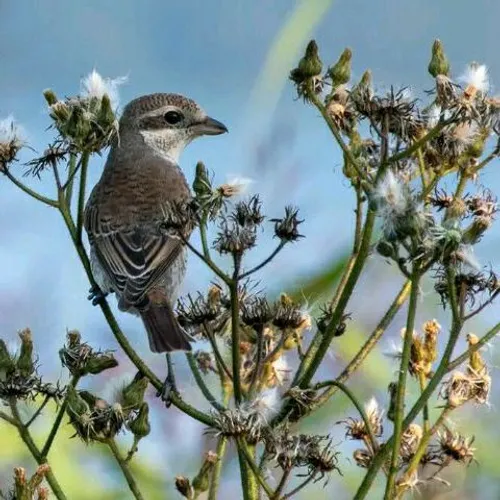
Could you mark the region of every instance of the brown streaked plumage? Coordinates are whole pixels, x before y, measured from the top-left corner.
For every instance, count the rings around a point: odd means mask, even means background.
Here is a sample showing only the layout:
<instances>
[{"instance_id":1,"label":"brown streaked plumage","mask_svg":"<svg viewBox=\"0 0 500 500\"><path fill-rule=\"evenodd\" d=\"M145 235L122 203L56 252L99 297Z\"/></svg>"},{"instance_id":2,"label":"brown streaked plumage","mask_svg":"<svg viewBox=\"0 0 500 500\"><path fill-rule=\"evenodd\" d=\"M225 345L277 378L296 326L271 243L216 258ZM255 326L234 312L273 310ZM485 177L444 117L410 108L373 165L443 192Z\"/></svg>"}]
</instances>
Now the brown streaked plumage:
<instances>
[{"instance_id":1,"label":"brown streaked plumage","mask_svg":"<svg viewBox=\"0 0 500 500\"><path fill-rule=\"evenodd\" d=\"M191 194L185 178L177 163L182 150L191 140L202 135L215 135L228 131L223 124L208 117L195 102L177 94L154 94L138 98L127 105L120 120L119 137L112 146L101 178L93 190L87 203L85 214L85 225L91 246L93 274L103 293L116 292L121 310L140 314L147 330L151 350L156 353L177 350L190 350L189 338L178 324L172 310L185 272L186 252L180 240L160 231L164 210L170 204L189 200ZM187 227L185 237L190 235Z\"/></svg>"}]
</instances>

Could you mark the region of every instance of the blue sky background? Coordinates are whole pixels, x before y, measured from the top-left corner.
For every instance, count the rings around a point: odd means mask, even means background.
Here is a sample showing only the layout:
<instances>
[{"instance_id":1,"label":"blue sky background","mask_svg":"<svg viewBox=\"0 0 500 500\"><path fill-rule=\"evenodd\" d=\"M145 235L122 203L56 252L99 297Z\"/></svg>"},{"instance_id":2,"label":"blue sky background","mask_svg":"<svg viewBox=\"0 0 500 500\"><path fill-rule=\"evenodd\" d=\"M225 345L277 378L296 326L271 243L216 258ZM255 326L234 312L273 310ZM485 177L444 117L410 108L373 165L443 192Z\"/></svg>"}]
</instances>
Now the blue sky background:
<instances>
[{"instance_id":1,"label":"blue sky background","mask_svg":"<svg viewBox=\"0 0 500 500\"><path fill-rule=\"evenodd\" d=\"M12 113L23 126L30 145L41 152L52 137L41 91L50 86L60 97L78 92L80 79L95 67L105 77L128 76L128 83L121 88L121 103L149 92L179 92L195 99L214 117L227 124L230 134L202 140L190 145L180 162L190 180L197 160L203 159L220 183L235 174L253 178L252 191L261 193L269 216L279 215L285 204L297 204L306 220L302 229L307 238L288 250L260 276L269 289L306 277L340 254L350 243L353 203L348 185L341 175L341 156L316 112L295 99L293 87L286 82L288 68L272 67L272 82L262 85L261 71L271 46L296 7L304 9L304 25L297 28L301 48L306 43L308 30L318 41L325 64L334 61L346 45L353 49L353 80L369 67L378 86L413 84L418 89L430 89L433 83L426 70L432 42L438 36L443 42L456 76L473 59L488 64L494 91L500 84L499 34L500 3L492 0L465 1L401 0L355 1L227 0L169 2L160 0L67 2L62 0L0 1L0 118ZM79 328L87 339L104 347L115 346L99 312L86 302L87 283L57 212L28 199L0 178L0 331L3 337L15 339L17 330L29 325L48 351L60 347L67 328ZM485 237L478 252L479 261L498 267L498 226ZM203 288L211 277L193 257L185 285L186 292ZM141 354L148 356L141 325L135 318L119 317ZM499 186L498 164L491 165L479 182L494 189ZM376 281L387 277L387 266L379 261L369 276ZM309 27L306 14L316 7L324 12L319 23ZM91 184L98 180L104 159L95 158L91 167ZM194 444L200 428L182 418L184 438L192 431ZM32 183L49 194L51 178ZM272 240L264 238L259 257L272 247ZM496 305L485 322L492 323L499 318ZM42 370L58 377L60 369L45 365ZM360 314L369 324L374 318L365 312ZM153 361L161 371L162 360ZM170 476L183 471L167 470Z\"/></svg>"}]
</instances>

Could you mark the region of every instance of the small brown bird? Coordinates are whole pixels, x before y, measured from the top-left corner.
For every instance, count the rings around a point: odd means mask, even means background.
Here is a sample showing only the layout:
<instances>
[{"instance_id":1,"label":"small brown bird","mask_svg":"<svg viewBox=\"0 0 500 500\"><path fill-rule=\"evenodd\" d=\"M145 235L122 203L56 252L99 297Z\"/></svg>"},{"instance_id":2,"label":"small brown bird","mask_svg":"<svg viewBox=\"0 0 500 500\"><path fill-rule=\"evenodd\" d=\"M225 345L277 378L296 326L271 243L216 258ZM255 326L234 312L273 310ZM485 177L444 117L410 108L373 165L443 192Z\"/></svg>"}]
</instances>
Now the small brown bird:
<instances>
[{"instance_id":1,"label":"small brown bird","mask_svg":"<svg viewBox=\"0 0 500 500\"><path fill-rule=\"evenodd\" d=\"M173 203L189 201L191 194L184 175L178 165L179 157L186 145L196 138L205 135L217 135L228 131L221 122L211 118L192 100L177 94L159 93L136 98L125 107L119 123L119 134L112 144L102 176L92 191L85 210L85 226L91 246L91 260L94 277L100 289L91 291L95 301L111 291L117 295L120 309L140 315L147 331L151 350L156 353L191 349L188 337L176 320L172 309L186 270L186 250L181 240L160 230L166 208Z\"/></svg>"}]
</instances>

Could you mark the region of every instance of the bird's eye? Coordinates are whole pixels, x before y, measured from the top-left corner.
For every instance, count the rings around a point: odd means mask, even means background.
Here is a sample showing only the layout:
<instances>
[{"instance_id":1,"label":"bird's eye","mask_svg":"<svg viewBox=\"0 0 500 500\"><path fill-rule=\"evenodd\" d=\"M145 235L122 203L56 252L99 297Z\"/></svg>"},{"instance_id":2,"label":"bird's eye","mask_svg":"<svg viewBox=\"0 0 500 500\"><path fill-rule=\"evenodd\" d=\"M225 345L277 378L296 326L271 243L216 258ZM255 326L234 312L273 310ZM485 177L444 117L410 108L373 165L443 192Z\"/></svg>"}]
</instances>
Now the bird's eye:
<instances>
[{"instance_id":1,"label":"bird's eye","mask_svg":"<svg viewBox=\"0 0 500 500\"><path fill-rule=\"evenodd\" d=\"M179 112L175 111L169 111L165 113L164 118L167 123L173 125L178 123L183 119L183 115Z\"/></svg>"}]
</instances>

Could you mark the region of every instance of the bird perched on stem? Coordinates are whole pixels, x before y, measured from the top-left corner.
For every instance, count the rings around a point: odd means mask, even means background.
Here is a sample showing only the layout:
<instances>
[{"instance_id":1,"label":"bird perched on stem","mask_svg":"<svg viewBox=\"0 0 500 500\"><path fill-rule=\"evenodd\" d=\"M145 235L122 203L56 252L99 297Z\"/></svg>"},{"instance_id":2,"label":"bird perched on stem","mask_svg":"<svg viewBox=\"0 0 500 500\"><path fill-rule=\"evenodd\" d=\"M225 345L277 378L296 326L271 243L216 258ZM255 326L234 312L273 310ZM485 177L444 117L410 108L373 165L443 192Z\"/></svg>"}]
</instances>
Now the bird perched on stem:
<instances>
[{"instance_id":1,"label":"bird perched on stem","mask_svg":"<svg viewBox=\"0 0 500 500\"><path fill-rule=\"evenodd\" d=\"M188 202L192 196L185 178L178 164L180 154L193 139L205 135L217 135L228 131L221 122L211 118L192 100L177 94L158 93L137 98L125 107L119 123L119 134L113 141L102 176L92 191L85 210L85 226L91 246L91 260L94 277L100 289L91 291L95 302L111 291L117 295L120 309L140 315L147 331L151 350L156 353L191 349L189 338L177 322L172 308L185 273L186 265L186 250L181 238L160 230L167 207ZM192 228L186 227L182 233L187 239Z\"/></svg>"}]
</instances>

